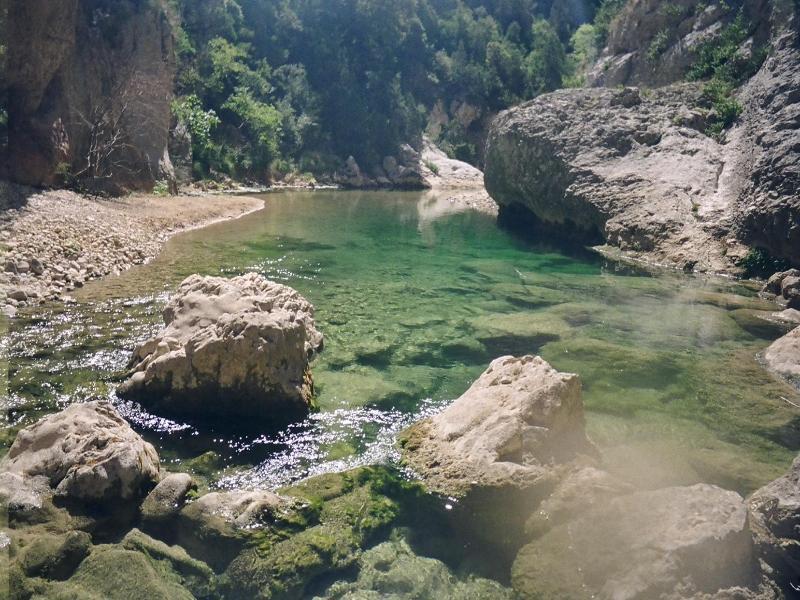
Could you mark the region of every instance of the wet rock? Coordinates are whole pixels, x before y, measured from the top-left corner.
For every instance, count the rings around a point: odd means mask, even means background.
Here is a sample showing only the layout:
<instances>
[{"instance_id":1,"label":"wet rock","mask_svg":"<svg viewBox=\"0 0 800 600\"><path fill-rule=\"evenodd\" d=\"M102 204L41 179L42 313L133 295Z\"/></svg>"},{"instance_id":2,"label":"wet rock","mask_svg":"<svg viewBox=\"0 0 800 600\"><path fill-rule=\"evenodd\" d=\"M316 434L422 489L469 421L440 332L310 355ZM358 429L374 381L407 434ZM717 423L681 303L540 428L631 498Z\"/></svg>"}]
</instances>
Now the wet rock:
<instances>
[{"instance_id":1,"label":"wet rock","mask_svg":"<svg viewBox=\"0 0 800 600\"><path fill-rule=\"evenodd\" d=\"M553 466L572 460L581 453L593 454L594 448L585 436L583 408L579 380L576 375L560 373L539 357L527 356L521 358L505 357L497 359L465 393L441 413L417 423L399 435L404 462L420 474L427 487L434 491L451 496L462 496L476 488L510 487L527 488L553 480Z\"/></svg>"},{"instance_id":2,"label":"wet rock","mask_svg":"<svg viewBox=\"0 0 800 600\"><path fill-rule=\"evenodd\" d=\"M768 347L764 354L764 360L768 368L778 374L791 380L800 382L800 327L797 327L787 334L774 342Z\"/></svg>"},{"instance_id":3,"label":"wet rock","mask_svg":"<svg viewBox=\"0 0 800 600\"><path fill-rule=\"evenodd\" d=\"M107 502L136 499L157 482L159 473L159 458L153 446L143 440L107 402L91 402L83 404L74 404L62 411L48 416L21 431L0 464L1 471L20 478L28 488L38 479L44 478L57 496L75 500L93 502Z\"/></svg>"},{"instance_id":4,"label":"wet rock","mask_svg":"<svg viewBox=\"0 0 800 600\"><path fill-rule=\"evenodd\" d=\"M778 581L784 586L800 584L800 541L796 533L800 525L800 456L794 460L788 473L754 492L748 500L750 515L750 524L759 555L775 569Z\"/></svg>"},{"instance_id":5,"label":"wet rock","mask_svg":"<svg viewBox=\"0 0 800 600\"><path fill-rule=\"evenodd\" d=\"M323 336L315 327L313 306L295 290L252 273L231 279L193 275L181 284L164 311L165 329L136 349L130 363L130 377L117 389L120 396L140 401L148 406L183 416L261 418L280 420L305 415L310 407L313 389L308 359L322 348Z\"/></svg>"},{"instance_id":6,"label":"wet rock","mask_svg":"<svg viewBox=\"0 0 800 600\"><path fill-rule=\"evenodd\" d=\"M397 495L411 488L418 494L418 489L392 476L385 468L365 468L353 471L316 477L280 492L287 496L293 496L298 501L305 501L301 510L287 511L253 538L254 543L233 560L226 570L223 594L229 597L263 600L279 597L308 598L307 585L321 576L332 576L354 566L362 549L395 522L401 510Z\"/></svg>"},{"instance_id":7,"label":"wet rock","mask_svg":"<svg viewBox=\"0 0 800 600\"><path fill-rule=\"evenodd\" d=\"M38 586L36 597L48 600L69 600L77 598L93 600L193 600L197 597L183 584L185 578L168 562L148 553L128 549L120 545L103 545L94 547L88 557L84 559L72 577L65 581ZM197 596L202 599L210 596Z\"/></svg>"},{"instance_id":8,"label":"wet rock","mask_svg":"<svg viewBox=\"0 0 800 600\"><path fill-rule=\"evenodd\" d=\"M763 287L762 292L773 296L777 296L781 294L783 285L783 279L791 277L800 277L800 270L796 269L788 269L790 270L775 273L771 276L769 278Z\"/></svg>"},{"instance_id":9,"label":"wet rock","mask_svg":"<svg viewBox=\"0 0 800 600\"><path fill-rule=\"evenodd\" d=\"M183 473L172 473L163 478L147 496L141 506L142 521L150 527L156 527L161 524L168 521L179 512L186 502L187 496L192 490L196 490L196 485L190 475Z\"/></svg>"},{"instance_id":10,"label":"wet rock","mask_svg":"<svg viewBox=\"0 0 800 600\"><path fill-rule=\"evenodd\" d=\"M731 590L732 597L754 597L761 583L749 529L746 504L738 494L705 484L690 487L665 489L622 496L553 529L521 550L514 563L512 571L512 585L521 598L557 598L652 599L714 597L723 590Z\"/></svg>"},{"instance_id":11,"label":"wet rock","mask_svg":"<svg viewBox=\"0 0 800 600\"><path fill-rule=\"evenodd\" d=\"M454 576L445 564L435 559L416 555L402 538L382 543L365 552L358 561L358 578L352 582L338 582L329 587L317 600L370 600L412 598L446 600L510 600L513 596L510 590L491 580L473 577L462 580Z\"/></svg>"}]
</instances>

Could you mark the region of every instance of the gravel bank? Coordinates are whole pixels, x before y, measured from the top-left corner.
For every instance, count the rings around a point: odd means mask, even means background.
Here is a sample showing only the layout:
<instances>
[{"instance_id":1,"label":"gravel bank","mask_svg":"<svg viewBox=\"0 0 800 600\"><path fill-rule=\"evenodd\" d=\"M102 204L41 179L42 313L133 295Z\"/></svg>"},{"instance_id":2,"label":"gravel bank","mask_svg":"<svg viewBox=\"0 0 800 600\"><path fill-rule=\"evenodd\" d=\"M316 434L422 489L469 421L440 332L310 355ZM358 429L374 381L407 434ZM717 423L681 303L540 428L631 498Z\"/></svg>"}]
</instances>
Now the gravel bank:
<instances>
[{"instance_id":1,"label":"gravel bank","mask_svg":"<svg viewBox=\"0 0 800 600\"><path fill-rule=\"evenodd\" d=\"M0 211L0 307L6 316L13 317L18 309L31 304L69 299L69 292L90 280L121 272L151 259L158 253L166 240L177 233L219 221L238 217L263 207L263 200L251 197L225 195L161 197L137 196L109 200L88 198L63 190L37 193L26 198L16 190L9 192L0 188L0 193L16 195L11 207Z\"/></svg>"}]
</instances>

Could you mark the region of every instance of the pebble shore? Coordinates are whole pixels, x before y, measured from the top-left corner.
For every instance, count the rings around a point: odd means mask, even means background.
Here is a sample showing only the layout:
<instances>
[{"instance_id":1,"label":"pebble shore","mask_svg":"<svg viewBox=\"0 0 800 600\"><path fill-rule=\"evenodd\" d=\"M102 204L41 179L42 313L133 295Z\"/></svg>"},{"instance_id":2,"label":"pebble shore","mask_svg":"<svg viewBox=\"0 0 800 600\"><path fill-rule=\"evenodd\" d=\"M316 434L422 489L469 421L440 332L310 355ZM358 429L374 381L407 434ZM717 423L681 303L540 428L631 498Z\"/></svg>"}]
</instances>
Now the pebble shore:
<instances>
[{"instance_id":1,"label":"pebble shore","mask_svg":"<svg viewBox=\"0 0 800 600\"><path fill-rule=\"evenodd\" d=\"M5 316L14 318L19 308L51 301L70 301L69 293L87 282L107 275L118 274L135 265L142 264L156 256L165 242L174 234L214 222L238 217L263 207L263 200L247 196L217 195L168 197L136 196L110 200L87 198L68 191L59 190L36 193L0 212L0 309Z\"/></svg>"}]
</instances>

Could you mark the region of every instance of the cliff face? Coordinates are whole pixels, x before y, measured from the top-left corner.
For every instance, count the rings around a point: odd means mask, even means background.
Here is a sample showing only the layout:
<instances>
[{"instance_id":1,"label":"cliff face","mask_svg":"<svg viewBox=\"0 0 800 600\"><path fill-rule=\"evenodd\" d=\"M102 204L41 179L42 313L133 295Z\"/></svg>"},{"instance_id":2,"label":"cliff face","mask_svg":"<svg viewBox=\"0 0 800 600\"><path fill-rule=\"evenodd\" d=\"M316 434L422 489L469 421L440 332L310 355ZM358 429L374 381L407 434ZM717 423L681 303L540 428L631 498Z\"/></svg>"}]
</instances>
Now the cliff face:
<instances>
[{"instance_id":1,"label":"cliff face","mask_svg":"<svg viewBox=\"0 0 800 600\"><path fill-rule=\"evenodd\" d=\"M732 0L728 2L699 2L695 0L675 0L667 3L662 0L629 0L610 26L606 47L587 77L589 85L611 87L619 85L631 85L655 87L682 81L695 58L694 52L701 43L719 33L721 29L734 21L740 13L749 27L754 46L762 46L769 35L769 21L766 17L769 13L769 0Z\"/></svg>"},{"instance_id":2,"label":"cliff face","mask_svg":"<svg viewBox=\"0 0 800 600\"><path fill-rule=\"evenodd\" d=\"M175 69L172 32L165 13L155 0L10 0L8 25L9 149L10 172L18 182L35 185L58 185L73 177L103 191L118 192L127 189L150 189L156 180L173 178L167 149L170 123L170 107Z\"/></svg>"},{"instance_id":3,"label":"cliff face","mask_svg":"<svg viewBox=\"0 0 800 600\"><path fill-rule=\"evenodd\" d=\"M720 139L707 135L709 121L715 115L701 93L702 84L672 84L650 90L595 88L557 91L500 114L491 127L487 150L486 187L504 213L518 216L521 210L541 224L570 224L592 232L633 257L687 269L738 272L737 263L752 245L765 249L772 255L800 265L800 48L796 9L791 3L779 1L767 7L755 29L769 28L771 53L757 74L736 93L744 110L737 124ZM614 28L625 27L628 35L633 16L624 12L612 28L611 41L623 34ZM665 81L685 78L686 66L660 76ZM623 81L655 81L633 68ZM625 11L649 6L649 0L630 0ZM642 15L638 17L645 34L653 28Z\"/></svg>"}]
</instances>

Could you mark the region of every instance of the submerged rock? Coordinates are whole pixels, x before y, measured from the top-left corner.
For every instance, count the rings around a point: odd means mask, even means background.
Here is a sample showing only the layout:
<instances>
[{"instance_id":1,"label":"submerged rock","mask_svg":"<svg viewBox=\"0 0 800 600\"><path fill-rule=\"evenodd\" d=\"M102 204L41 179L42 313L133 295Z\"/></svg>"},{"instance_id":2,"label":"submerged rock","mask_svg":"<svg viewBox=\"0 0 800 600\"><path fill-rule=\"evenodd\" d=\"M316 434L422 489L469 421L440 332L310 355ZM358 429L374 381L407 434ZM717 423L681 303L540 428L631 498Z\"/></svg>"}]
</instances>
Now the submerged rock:
<instances>
[{"instance_id":1,"label":"submerged rock","mask_svg":"<svg viewBox=\"0 0 800 600\"><path fill-rule=\"evenodd\" d=\"M72 405L60 412L48 416L20 432L0 466L3 484L12 485L15 480L31 494L31 501L35 504L35 489L44 482L59 496L78 501L107 502L136 499L157 483L159 476L159 458L153 446L142 440L108 402L90 402ZM1 492L8 498L19 497L24 493L17 488Z\"/></svg>"},{"instance_id":2,"label":"submerged rock","mask_svg":"<svg viewBox=\"0 0 800 600\"><path fill-rule=\"evenodd\" d=\"M313 388L309 365L309 358L323 347L323 336L315 327L313 306L292 288L272 282L257 274L252 273L232 279L192 275L181 284L164 311L165 329L136 349L130 363L131 375L117 390L121 396L176 415L272 418L282 420L288 415L302 415L308 412L312 399Z\"/></svg>"},{"instance_id":3,"label":"submerged rock","mask_svg":"<svg viewBox=\"0 0 800 600\"><path fill-rule=\"evenodd\" d=\"M567 462L582 453L594 454L594 448L585 435L580 383L577 375L560 373L539 357L528 356L517 358L508 356L496 359L467 392L441 413L417 423L400 435L404 462L418 472L429 489L450 496L462 496L474 489L512 487L522 489L552 482L554 465Z\"/></svg>"},{"instance_id":4,"label":"submerged rock","mask_svg":"<svg viewBox=\"0 0 800 600\"><path fill-rule=\"evenodd\" d=\"M705 484L641 492L613 499L608 504L557 527L522 549L512 568L512 586L522 598L596 598L620 600L632 599L715 598L729 597L754 598L763 591L763 598L775 597L768 587L763 589L749 529L746 504L738 494ZM728 595L715 595L724 590Z\"/></svg>"}]
</instances>

